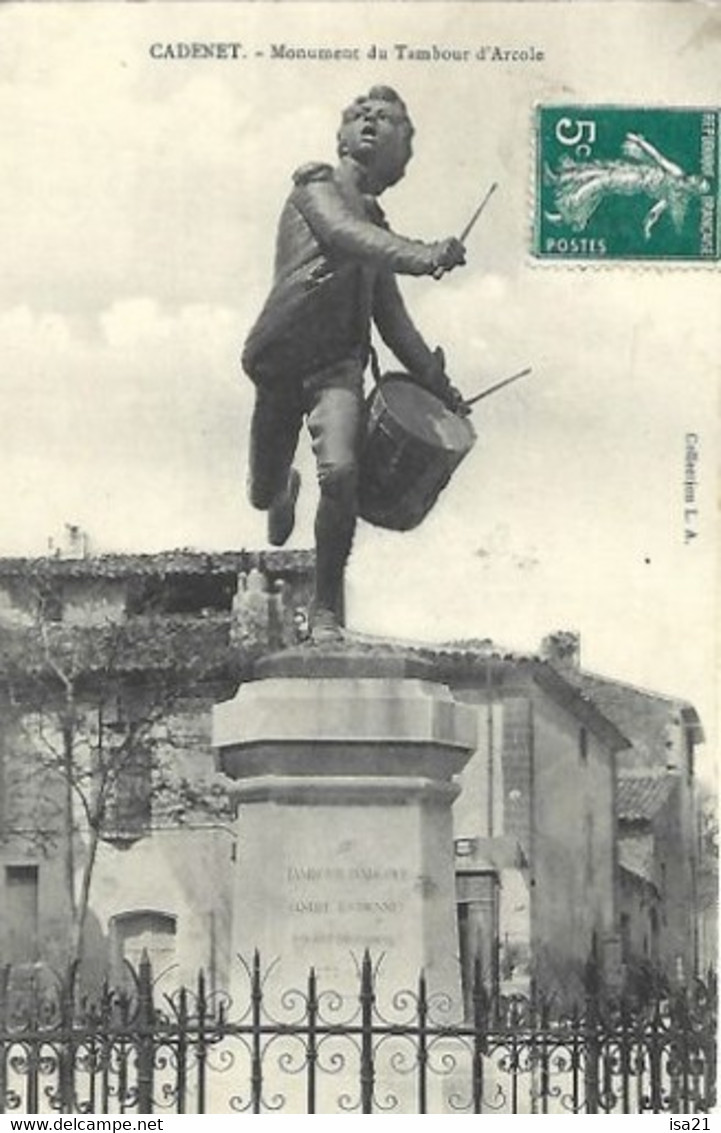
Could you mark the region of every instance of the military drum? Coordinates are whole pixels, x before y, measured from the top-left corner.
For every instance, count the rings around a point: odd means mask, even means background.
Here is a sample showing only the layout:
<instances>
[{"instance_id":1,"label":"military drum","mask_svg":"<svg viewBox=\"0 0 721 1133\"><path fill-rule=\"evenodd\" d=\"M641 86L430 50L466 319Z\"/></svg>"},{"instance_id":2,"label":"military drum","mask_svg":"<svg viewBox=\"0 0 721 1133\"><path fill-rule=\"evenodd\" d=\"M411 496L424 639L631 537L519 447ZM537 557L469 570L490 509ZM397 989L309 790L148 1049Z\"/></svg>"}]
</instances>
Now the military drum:
<instances>
[{"instance_id":1,"label":"military drum","mask_svg":"<svg viewBox=\"0 0 721 1133\"><path fill-rule=\"evenodd\" d=\"M469 420L452 412L432 393L403 374L387 374L375 388L369 399L365 441L361 459L360 484L360 516L370 524L402 532L416 527L430 511L455 470L474 445L476 434Z\"/></svg>"}]
</instances>

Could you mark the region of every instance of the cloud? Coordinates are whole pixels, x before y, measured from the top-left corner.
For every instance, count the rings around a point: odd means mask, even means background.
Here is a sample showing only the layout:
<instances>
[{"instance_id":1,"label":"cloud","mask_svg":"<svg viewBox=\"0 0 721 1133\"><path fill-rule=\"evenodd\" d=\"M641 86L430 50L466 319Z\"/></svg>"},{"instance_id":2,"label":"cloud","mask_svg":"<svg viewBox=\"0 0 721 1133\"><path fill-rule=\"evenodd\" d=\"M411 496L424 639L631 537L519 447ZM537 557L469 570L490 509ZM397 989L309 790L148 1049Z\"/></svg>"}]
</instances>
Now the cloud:
<instances>
[{"instance_id":1,"label":"cloud","mask_svg":"<svg viewBox=\"0 0 721 1133\"><path fill-rule=\"evenodd\" d=\"M153 299L137 299L116 304L100 317L101 334L91 339L73 334L71 322L60 316L40 316L21 308L0 315L0 337L15 360L15 379L2 387L0 405L7 441L3 452L4 514L0 539L3 552L20 551L26 542L42 550L46 537L65 519L83 522L99 548L158 548L180 543L239 541L243 530L243 485L247 428L253 389L238 369L239 331L235 311L195 304L174 312L161 309Z\"/></svg>"},{"instance_id":2,"label":"cloud","mask_svg":"<svg viewBox=\"0 0 721 1133\"><path fill-rule=\"evenodd\" d=\"M14 174L0 184L0 242L14 249L0 280L0 305L24 302L36 309L93 315L119 298L145 294L175 305L192 302L237 303L260 274L257 263L268 264L263 275L270 275L275 215L291 182L287 162L279 178L272 156L288 148L275 143L291 132L282 116L270 124L252 115L252 103L217 74L191 75L153 99L141 102L130 75L102 76L95 98L78 98L78 78L56 73L48 89L28 79L0 87L5 111L0 131L4 151L13 153ZM294 127L301 135L312 129L313 110L294 112Z\"/></svg>"}]
</instances>

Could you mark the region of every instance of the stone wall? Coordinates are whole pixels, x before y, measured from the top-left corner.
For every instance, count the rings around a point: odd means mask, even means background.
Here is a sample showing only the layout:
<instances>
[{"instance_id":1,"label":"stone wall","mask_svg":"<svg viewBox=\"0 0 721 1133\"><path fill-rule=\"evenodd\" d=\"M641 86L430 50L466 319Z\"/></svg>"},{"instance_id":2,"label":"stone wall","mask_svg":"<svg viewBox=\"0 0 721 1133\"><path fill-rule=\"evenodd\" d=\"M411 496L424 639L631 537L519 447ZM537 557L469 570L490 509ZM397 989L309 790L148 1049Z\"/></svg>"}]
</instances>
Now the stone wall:
<instances>
[{"instance_id":1,"label":"stone wall","mask_svg":"<svg viewBox=\"0 0 721 1133\"><path fill-rule=\"evenodd\" d=\"M598 947L615 929L615 860L614 765L612 756L591 731L544 696L536 695L533 708L534 730L533 766L532 891L533 952L536 966L545 984L556 984L568 992L574 980L579 990L584 967L596 940Z\"/></svg>"}]
</instances>

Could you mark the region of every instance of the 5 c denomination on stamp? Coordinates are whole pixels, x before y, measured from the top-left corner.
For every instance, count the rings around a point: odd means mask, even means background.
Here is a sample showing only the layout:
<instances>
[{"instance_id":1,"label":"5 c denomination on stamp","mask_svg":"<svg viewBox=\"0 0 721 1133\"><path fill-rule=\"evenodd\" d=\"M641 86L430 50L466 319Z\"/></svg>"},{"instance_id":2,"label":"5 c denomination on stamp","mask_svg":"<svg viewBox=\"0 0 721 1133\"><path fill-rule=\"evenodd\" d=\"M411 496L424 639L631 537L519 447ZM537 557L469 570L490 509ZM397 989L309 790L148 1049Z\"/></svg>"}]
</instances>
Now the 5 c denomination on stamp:
<instances>
[{"instance_id":1,"label":"5 c denomination on stamp","mask_svg":"<svg viewBox=\"0 0 721 1133\"><path fill-rule=\"evenodd\" d=\"M710 108L589 106L537 107L534 254L541 259L580 260L680 260L703 261L718 259L721 249L719 218L719 110Z\"/></svg>"}]
</instances>

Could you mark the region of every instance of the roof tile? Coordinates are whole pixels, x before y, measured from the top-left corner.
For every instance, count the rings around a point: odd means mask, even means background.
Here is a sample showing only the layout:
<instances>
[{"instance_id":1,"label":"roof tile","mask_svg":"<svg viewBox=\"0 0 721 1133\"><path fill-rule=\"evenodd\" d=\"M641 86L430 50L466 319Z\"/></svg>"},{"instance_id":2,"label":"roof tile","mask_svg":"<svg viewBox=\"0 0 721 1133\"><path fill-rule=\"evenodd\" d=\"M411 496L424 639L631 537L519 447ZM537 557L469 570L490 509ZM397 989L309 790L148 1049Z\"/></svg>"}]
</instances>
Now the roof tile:
<instances>
[{"instance_id":1,"label":"roof tile","mask_svg":"<svg viewBox=\"0 0 721 1133\"><path fill-rule=\"evenodd\" d=\"M627 821L652 820L663 809L678 783L678 777L672 774L648 775L626 774L622 772L618 775L617 788L617 812L619 819Z\"/></svg>"}]
</instances>

